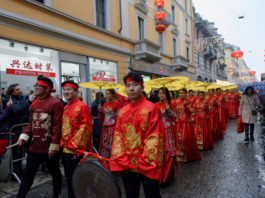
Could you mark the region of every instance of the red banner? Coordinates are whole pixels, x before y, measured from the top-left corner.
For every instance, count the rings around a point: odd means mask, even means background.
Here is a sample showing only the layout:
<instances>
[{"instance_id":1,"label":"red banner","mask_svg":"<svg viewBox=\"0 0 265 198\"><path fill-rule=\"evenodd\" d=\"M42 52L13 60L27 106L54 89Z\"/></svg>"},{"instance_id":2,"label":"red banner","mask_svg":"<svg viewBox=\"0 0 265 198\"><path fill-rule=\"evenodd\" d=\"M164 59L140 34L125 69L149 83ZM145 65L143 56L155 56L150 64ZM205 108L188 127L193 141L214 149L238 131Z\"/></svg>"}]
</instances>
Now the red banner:
<instances>
[{"instance_id":1,"label":"red banner","mask_svg":"<svg viewBox=\"0 0 265 198\"><path fill-rule=\"evenodd\" d=\"M36 71L23 70L17 69L11 69L7 68L6 70L6 74L15 75L33 76L37 76L42 75L45 77L56 77L56 73L52 72L48 72Z\"/></svg>"}]
</instances>

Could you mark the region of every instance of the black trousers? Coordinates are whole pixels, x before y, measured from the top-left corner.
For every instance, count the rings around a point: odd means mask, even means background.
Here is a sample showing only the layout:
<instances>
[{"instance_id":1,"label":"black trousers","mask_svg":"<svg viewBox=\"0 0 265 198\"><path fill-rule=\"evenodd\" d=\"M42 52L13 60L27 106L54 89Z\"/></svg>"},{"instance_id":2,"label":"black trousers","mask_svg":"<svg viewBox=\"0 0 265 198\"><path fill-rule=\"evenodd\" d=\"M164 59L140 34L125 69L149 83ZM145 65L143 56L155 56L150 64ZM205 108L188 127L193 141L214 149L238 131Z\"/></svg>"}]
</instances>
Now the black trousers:
<instances>
[{"instance_id":1,"label":"black trousers","mask_svg":"<svg viewBox=\"0 0 265 198\"><path fill-rule=\"evenodd\" d=\"M51 158L48 157L48 154L35 154L29 153L28 155L26 167L24 175L17 195L16 198L25 198L33 183L34 178L39 167L41 163L45 162L47 165L49 171L52 176L53 182L53 192L54 196L59 196L61 192L62 178L61 172L59 168L59 154Z\"/></svg>"},{"instance_id":2,"label":"black trousers","mask_svg":"<svg viewBox=\"0 0 265 198\"><path fill-rule=\"evenodd\" d=\"M141 174L129 171L123 171L122 174L123 181L125 189L126 197L127 198L139 198L140 188L142 182L143 184L144 191L146 198L161 198L160 194L159 183L159 182L160 181L151 179Z\"/></svg>"},{"instance_id":3,"label":"black trousers","mask_svg":"<svg viewBox=\"0 0 265 198\"><path fill-rule=\"evenodd\" d=\"M73 190L72 183L72 179L74 171L82 157L78 157L74 154L71 154L63 153L62 157L64 168L65 176L67 181L68 193L68 198L75 198L75 196Z\"/></svg>"},{"instance_id":4,"label":"black trousers","mask_svg":"<svg viewBox=\"0 0 265 198\"><path fill-rule=\"evenodd\" d=\"M245 130L245 134L248 138L249 134L249 127L250 129L250 135L253 136L254 132L254 124L252 124L244 123Z\"/></svg>"}]
</instances>

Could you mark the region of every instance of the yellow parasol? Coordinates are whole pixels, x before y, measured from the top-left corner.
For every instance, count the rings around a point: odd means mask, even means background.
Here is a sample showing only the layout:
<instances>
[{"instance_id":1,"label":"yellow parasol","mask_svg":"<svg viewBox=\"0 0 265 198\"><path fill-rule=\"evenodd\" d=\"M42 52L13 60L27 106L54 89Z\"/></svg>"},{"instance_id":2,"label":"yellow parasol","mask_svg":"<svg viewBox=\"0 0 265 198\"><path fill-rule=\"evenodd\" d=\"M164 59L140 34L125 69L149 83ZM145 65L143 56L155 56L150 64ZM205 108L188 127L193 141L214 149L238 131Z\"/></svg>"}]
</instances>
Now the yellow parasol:
<instances>
[{"instance_id":1,"label":"yellow parasol","mask_svg":"<svg viewBox=\"0 0 265 198\"><path fill-rule=\"evenodd\" d=\"M100 89L100 93L101 91L101 89L105 89L118 88L122 86L121 84L108 82L100 81L97 81L93 82L87 82L79 83L80 88L81 87L93 89ZM101 101L101 94L99 100Z\"/></svg>"},{"instance_id":2,"label":"yellow parasol","mask_svg":"<svg viewBox=\"0 0 265 198\"><path fill-rule=\"evenodd\" d=\"M174 76L172 77L167 77L159 78L147 81L144 82L144 86L151 86L153 88L167 87L169 85L173 83L181 82L186 81L190 80L189 79L188 77L182 76Z\"/></svg>"},{"instance_id":3,"label":"yellow parasol","mask_svg":"<svg viewBox=\"0 0 265 198\"><path fill-rule=\"evenodd\" d=\"M211 89L215 89L219 88L223 89L225 87L223 85L215 83L211 83L207 88L207 90Z\"/></svg>"}]
</instances>

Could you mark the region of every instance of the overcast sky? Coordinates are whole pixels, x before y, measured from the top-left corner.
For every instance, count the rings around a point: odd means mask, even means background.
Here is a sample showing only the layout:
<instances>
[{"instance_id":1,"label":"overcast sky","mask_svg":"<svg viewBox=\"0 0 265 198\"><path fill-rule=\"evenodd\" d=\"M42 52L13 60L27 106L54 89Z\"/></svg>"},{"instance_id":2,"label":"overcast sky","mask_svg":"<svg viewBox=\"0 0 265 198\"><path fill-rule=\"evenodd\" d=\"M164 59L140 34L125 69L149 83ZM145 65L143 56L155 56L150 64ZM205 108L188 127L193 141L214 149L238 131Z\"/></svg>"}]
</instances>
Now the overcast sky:
<instances>
[{"instance_id":1,"label":"overcast sky","mask_svg":"<svg viewBox=\"0 0 265 198\"><path fill-rule=\"evenodd\" d=\"M215 23L215 25L218 29L218 33L222 34L225 42L239 46L244 53L243 57L247 64L251 69L256 71L256 76L260 81L260 74L265 72L265 31L265 0L192 0L196 10L203 18ZM242 19L238 18L240 15L245 17Z\"/></svg>"}]
</instances>

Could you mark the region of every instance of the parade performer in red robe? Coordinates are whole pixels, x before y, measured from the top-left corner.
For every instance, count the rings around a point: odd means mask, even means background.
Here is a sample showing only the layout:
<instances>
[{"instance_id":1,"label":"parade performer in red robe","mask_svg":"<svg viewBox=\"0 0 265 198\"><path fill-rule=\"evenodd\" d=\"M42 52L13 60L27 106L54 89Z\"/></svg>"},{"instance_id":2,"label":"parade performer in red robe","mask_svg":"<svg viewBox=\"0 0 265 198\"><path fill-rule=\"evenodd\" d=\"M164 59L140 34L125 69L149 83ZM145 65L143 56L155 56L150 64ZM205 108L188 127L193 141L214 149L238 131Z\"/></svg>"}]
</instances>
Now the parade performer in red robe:
<instances>
[{"instance_id":1,"label":"parade performer in red robe","mask_svg":"<svg viewBox=\"0 0 265 198\"><path fill-rule=\"evenodd\" d=\"M99 107L99 120L103 120L103 126L101 134L100 144L99 153L102 157L110 158L114 131L118 114L120 109L120 105L118 101L115 100L116 93L114 89L107 89L105 93L106 103L104 103L103 108L100 104ZM105 167L106 165L106 168L110 168L107 166L109 165L102 162Z\"/></svg>"},{"instance_id":2,"label":"parade performer in red robe","mask_svg":"<svg viewBox=\"0 0 265 198\"><path fill-rule=\"evenodd\" d=\"M187 103L188 103L190 107L191 117L192 123L192 127L194 127L195 118L195 114L193 109L193 105L197 99L198 98L197 95L194 95L194 91L193 90L189 90L188 93L190 94L186 97Z\"/></svg>"},{"instance_id":3,"label":"parade performer in red robe","mask_svg":"<svg viewBox=\"0 0 265 198\"><path fill-rule=\"evenodd\" d=\"M213 147L213 139L212 134L210 130L210 124L208 114L209 110L208 105L205 99L205 92L201 91L199 91L198 94L198 98L195 102L193 107L194 109L195 115L196 115L194 127L196 137L199 150L205 150L212 149Z\"/></svg>"},{"instance_id":4,"label":"parade performer in red robe","mask_svg":"<svg viewBox=\"0 0 265 198\"><path fill-rule=\"evenodd\" d=\"M225 103L224 101L224 103L225 107L224 105L225 112L225 115L226 121L230 119L229 112L229 103L231 95L232 94L228 91L230 90L226 90L224 94L223 93Z\"/></svg>"},{"instance_id":5,"label":"parade performer in red robe","mask_svg":"<svg viewBox=\"0 0 265 198\"><path fill-rule=\"evenodd\" d=\"M235 117L238 118L239 116L239 107L241 96L239 92L238 93L237 89L233 89L235 96L234 101L235 99Z\"/></svg>"},{"instance_id":6,"label":"parade performer in red robe","mask_svg":"<svg viewBox=\"0 0 265 198\"><path fill-rule=\"evenodd\" d=\"M208 112L210 124L210 129L213 135L213 139L216 140L224 139L223 138L223 131L221 125L220 118L219 120L218 108L218 104L215 96L214 95L214 91L213 89L209 89L208 91L208 95L206 98L206 99L208 106L209 110Z\"/></svg>"},{"instance_id":7,"label":"parade performer in red robe","mask_svg":"<svg viewBox=\"0 0 265 198\"><path fill-rule=\"evenodd\" d=\"M53 88L53 83L51 79L42 76L38 76L37 81L35 85L35 93L38 98L32 103L30 107L31 111L30 112L29 123L27 127L20 136L18 142L19 145L26 144L24 143L29 142L27 161L25 172L20 186L19 191L16 197L19 198L25 198L27 193L30 189L34 179L36 173L41 163L45 162L49 171L52 176L53 180L53 197L58 197L61 192L62 177L61 172L59 168L59 145L61 136L62 122L63 106L60 101L53 97L49 94L56 91Z\"/></svg>"},{"instance_id":8,"label":"parade performer in red robe","mask_svg":"<svg viewBox=\"0 0 265 198\"><path fill-rule=\"evenodd\" d=\"M158 94L159 98L159 102L155 103L158 109L161 111L165 130L166 134L165 135L165 152L163 168L162 175L160 182L161 184L164 183L168 183L174 180L175 176L175 166L177 166L176 157L175 136L173 129L174 116L173 111L173 106L171 102L170 94L167 88L166 87L162 87L161 89L160 87Z\"/></svg>"},{"instance_id":9,"label":"parade performer in red robe","mask_svg":"<svg viewBox=\"0 0 265 198\"><path fill-rule=\"evenodd\" d=\"M146 100L142 94L144 88L143 83L143 79L141 75L135 72L129 72L124 78L125 89L127 94L130 99L130 103L122 108L119 114L114 133L111 155L110 162L110 171L121 171L126 195L127 198L138 198L141 184L142 182L146 198L160 198L159 182L161 175L163 165L164 145L165 144L164 139L165 131L161 113L157 107L152 103Z\"/></svg>"},{"instance_id":10,"label":"parade performer in red robe","mask_svg":"<svg viewBox=\"0 0 265 198\"><path fill-rule=\"evenodd\" d=\"M225 101L224 97L222 93L222 90L219 88L217 88L216 91L216 95L215 95L218 105L218 109L219 117L222 129L224 132L226 129L226 121L224 105Z\"/></svg>"},{"instance_id":11,"label":"parade performer in red robe","mask_svg":"<svg viewBox=\"0 0 265 198\"><path fill-rule=\"evenodd\" d=\"M229 99L229 117L232 118L237 118L238 116L239 107L240 99L240 95L237 91L236 93L235 90L231 90L230 96Z\"/></svg>"},{"instance_id":12,"label":"parade performer in red robe","mask_svg":"<svg viewBox=\"0 0 265 198\"><path fill-rule=\"evenodd\" d=\"M73 81L66 81L62 83L63 94L68 103L64 108L63 116L62 129L62 134L61 145L63 153L62 157L67 184L68 190L68 197L73 198L75 197L72 186L72 177L75 169L82 158L75 154L75 150L92 151L92 120L89 107L84 103L79 100L78 96L78 90L79 86Z\"/></svg>"},{"instance_id":13,"label":"parade performer in red robe","mask_svg":"<svg viewBox=\"0 0 265 198\"><path fill-rule=\"evenodd\" d=\"M197 100L197 96L195 94L194 96L194 91L193 90L189 90L188 92L189 94L186 98L187 101L191 104L192 104Z\"/></svg>"},{"instance_id":14,"label":"parade performer in red robe","mask_svg":"<svg viewBox=\"0 0 265 198\"><path fill-rule=\"evenodd\" d=\"M183 89L179 91L179 98L173 101L174 109L176 114L175 125L176 141L177 157L177 161L183 162L187 162L195 160L199 160L201 159L197 144L196 138L194 132L191 119L190 104L186 99L187 89Z\"/></svg>"}]
</instances>

